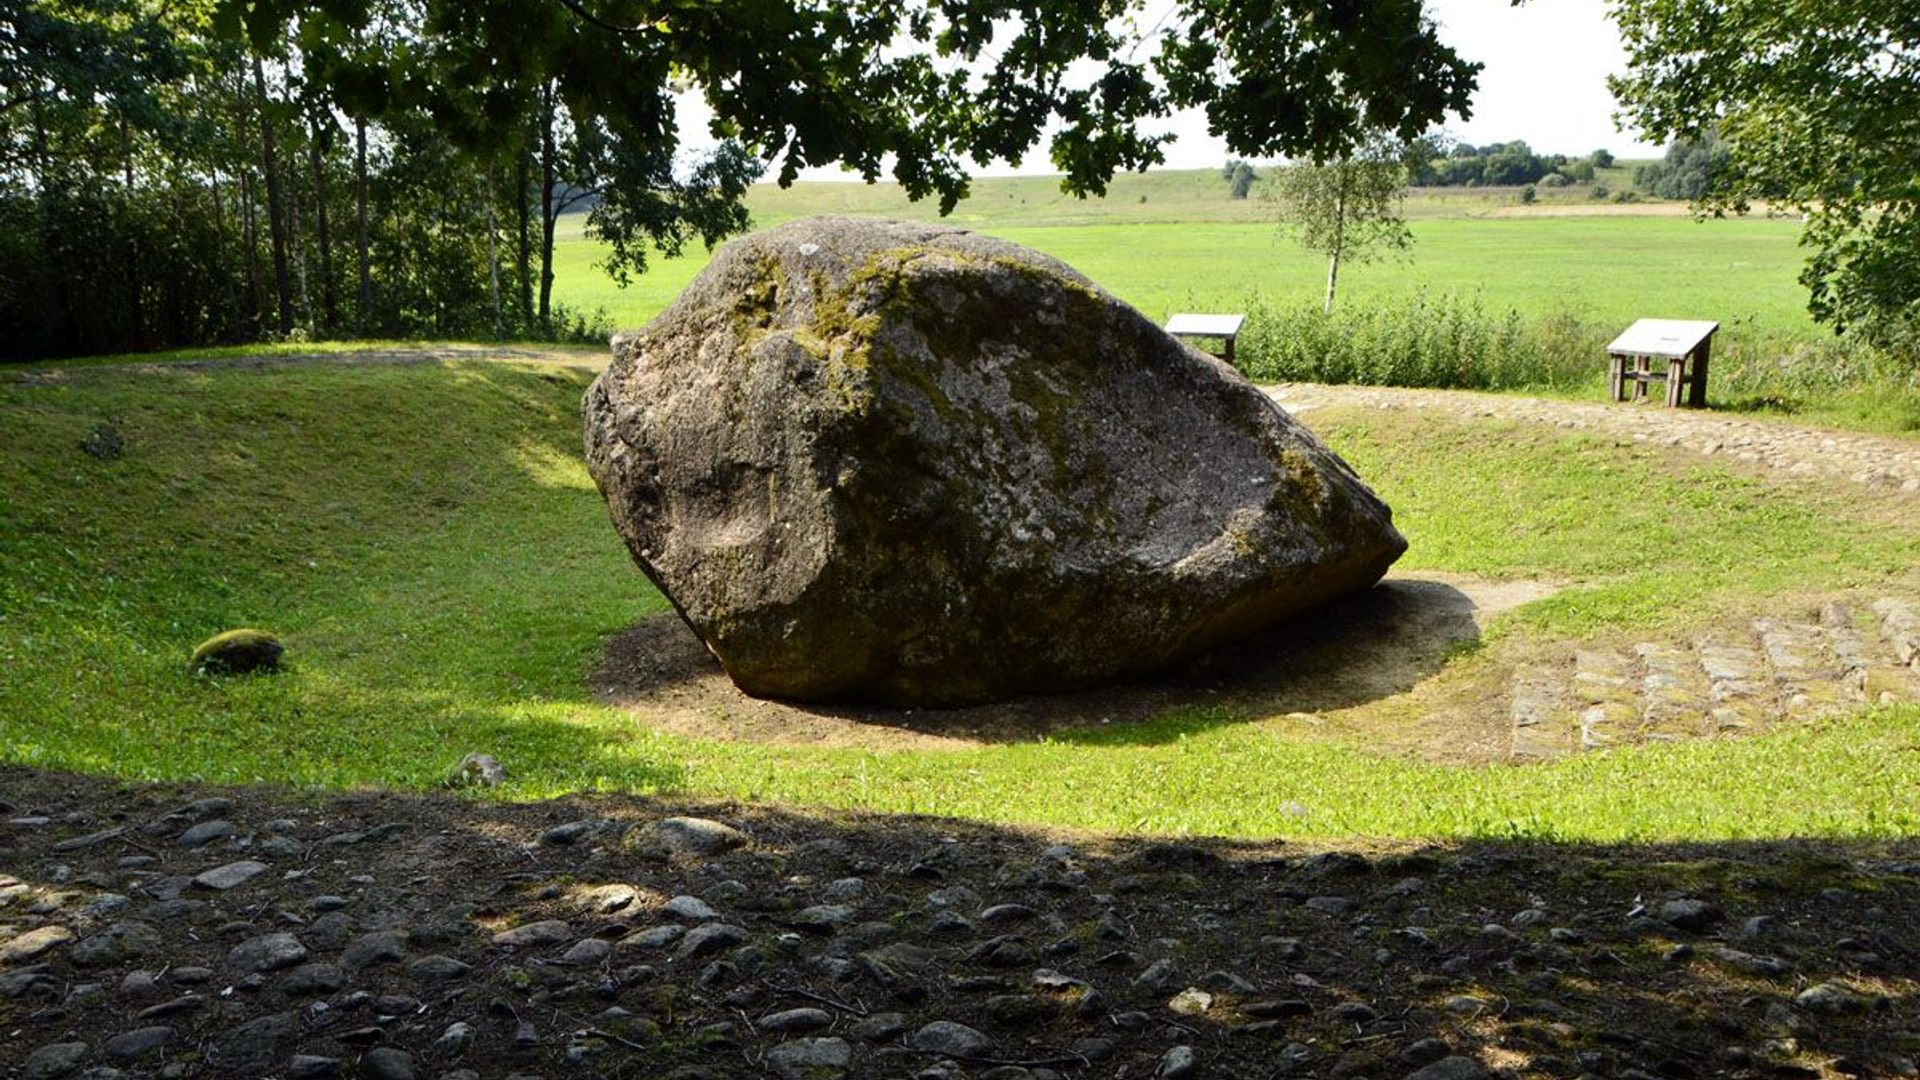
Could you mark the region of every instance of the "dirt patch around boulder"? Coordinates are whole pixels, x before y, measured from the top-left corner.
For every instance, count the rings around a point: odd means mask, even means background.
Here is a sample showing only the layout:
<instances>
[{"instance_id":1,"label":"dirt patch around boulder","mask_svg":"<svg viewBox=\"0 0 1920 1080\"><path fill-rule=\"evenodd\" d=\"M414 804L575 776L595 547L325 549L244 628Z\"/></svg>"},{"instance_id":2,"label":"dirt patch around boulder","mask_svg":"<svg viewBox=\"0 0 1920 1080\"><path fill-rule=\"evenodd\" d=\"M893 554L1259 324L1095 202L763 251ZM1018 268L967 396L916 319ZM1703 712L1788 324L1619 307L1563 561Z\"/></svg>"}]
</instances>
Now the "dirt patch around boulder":
<instances>
[{"instance_id":1,"label":"dirt patch around boulder","mask_svg":"<svg viewBox=\"0 0 1920 1080\"><path fill-rule=\"evenodd\" d=\"M1206 655L1173 672L1090 691L1027 698L972 708L929 710L821 706L757 699L740 692L682 620L670 613L650 617L613 638L589 684L599 699L631 709L649 727L701 738L888 749L962 749L986 743L1018 742L1140 722L1173 710L1229 707L1254 717L1352 708L1406 693L1440 670L1451 654L1478 638L1490 618L1556 591L1556 585L1535 581L1494 581L1459 575L1421 572L1389 575L1379 586Z\"/></svg>"}]
</instances>

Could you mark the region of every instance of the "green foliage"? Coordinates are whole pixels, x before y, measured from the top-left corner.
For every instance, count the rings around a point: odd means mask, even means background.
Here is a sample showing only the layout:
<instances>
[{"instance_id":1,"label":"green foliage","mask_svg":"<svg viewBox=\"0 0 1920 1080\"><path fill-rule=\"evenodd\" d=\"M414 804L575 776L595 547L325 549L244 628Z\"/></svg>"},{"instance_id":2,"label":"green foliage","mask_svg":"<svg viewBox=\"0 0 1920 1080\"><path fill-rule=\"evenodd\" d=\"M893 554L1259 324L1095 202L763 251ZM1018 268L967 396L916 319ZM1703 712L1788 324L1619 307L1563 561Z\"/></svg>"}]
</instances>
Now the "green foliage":
<instances>
[{"instance_id":1,"label":"green foliage","mask_svg":"<svg viewBox=\"0 0 1920 1080\"><path fill-rule=\"evenodd\" d=\"M1528 184L1522 187L1518 195L1518 199L1523 204L1531 204L1537 201L1538 196L1535 184Z\"/></svg>"},{"instance_id":2,"label":"green foliage","mask_svg":"<svg viewBox=\"0 0 1920 1080\"><path fill-rule=\"evenodd\" d=\"M1345 157L1325 164L1297 164L1280 171L1263 194L1277 210L1283 235L1289 235L1303 247L1329 258L1324 306L1330 310L1335 300L1338 271L1342 262L1366 263L1388 252L1407 252L1414 240L1401 211L1406 192L1411 144L1376 135Z\"/></svg>"},{"instance_id":3,"label":"green foliage","mask_svg":"<svg viewBox=\"0 0 1920 1080\"><path fill-rule=\"evenodd\" d=\"M1263 382L1303 382L1492 390L1562 388L1592 383L1598 365L1582 327L1568 317L1533 323L1512 310L1490 311L1478 295L1416 292L1398 302L1345 306L1331 311L1309 303L1273 304L1251 296L1239 306L1249 317L1235 348L1238 365L1253 379Z\"/></svg>"},{"instance_id":4,"label":"green foliage","mask_svg":"<svg viewBox=\"0 0 1920 1080\"><path fill-rule=\"evenodd\" d=\"M1624 0L1613 9L1629 53L1629 72L1610 81L1629 118L1652 138L1702 138L1714 131L1725 142L1726 163L1697 197L1703 211L1742 211L1754 199L1794 208L1808 217L1805 241L1812 252L1802 275L1814 317L1892 348L1912 349L1920 322L1920 172L1920 132L1909 119L1920 114L1920 66L1912 62L1920 41L1920 18L1913 4L1788 0Z\"/></svg>"},{"instance_id":5,"label":"green foliage","mask_svg":"<svg viewBox=\"0 0 1920 1080\"><path fill-rule=\"evenodd\" d=\"M1709 131L1700 138L1681 138L1668 147L1663 160L1639 168L1635 174L1635 185L1658 197L1692 201L1702 199L1712 187L1718 175L1727 169L1728 152L1724 143L1713 132Z\"/></svg>"},{"instance_id":6,"label":"green foliage","mask_svg":"<svg viewBox=\"0 0 1920 1080\"><path fill-rule=\"evenodd\" d=\"M1228 182L1230 197L1237 199L1246 199L1253 185L1258 180L1258 174L1252 165L1244 160L1235 159L1229 161L1221 170L1222 178ZM1143 194L1142 201L1146 198Z\"/></svg>"}]
</instances>

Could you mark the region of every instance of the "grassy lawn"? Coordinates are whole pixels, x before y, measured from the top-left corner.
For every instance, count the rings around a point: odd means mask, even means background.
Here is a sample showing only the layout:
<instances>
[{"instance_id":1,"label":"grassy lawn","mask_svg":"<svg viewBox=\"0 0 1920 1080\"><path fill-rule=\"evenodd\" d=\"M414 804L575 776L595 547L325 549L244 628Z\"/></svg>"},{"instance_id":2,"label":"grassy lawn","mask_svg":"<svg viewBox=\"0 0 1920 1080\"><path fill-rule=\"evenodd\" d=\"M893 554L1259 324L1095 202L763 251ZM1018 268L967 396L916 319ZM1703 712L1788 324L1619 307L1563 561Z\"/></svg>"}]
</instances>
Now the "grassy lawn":
<instances>
[{"instance_id":1,"label":"grassy lawn","mask_svg":"<svg viewBox=\"0 0 1920 1080\"><path fill-rule=\"evenodd\" d=\"M1756 738L1598 752L1543 766L1455 766L1380 754L1223 709L1189 708L1091 733L937 753L715 743L663 733L590 697L584 682L607 636L666 605L628 560L579 461L578 400L589 375L569 368L453 361L418 365L80 373L59 383L0 386L0 760L132 777L429 788L468 750L496 754L514 776L504 795L520 799L585 789L673 792L1125 830L1337 837L1524 835L1570 839L1885 836L1919 829L1920 711L1890 708ZM1513 612L1491 635L1596 635L1706 617L1749 598L1896 580L1920 559L1920 536L1837 493L1762 483L1715 465L1642 459L1582 435L1333 411L1312 419L1395 507L1417 568L1567 580L1573 587ZM186 655L205 636L238 625L266 625L289 641L291 669L275 677L207 681L185 675ZM101 423L125 437L125 457L98 461L77 447ZM1673 553L1657 565L1635 554L1652 547Z\"/></svg>"},{"instance_id":2,"label":"grassy lawn","mask_svg":"<svg viewBox=\"0 0 1920 1080\"><path fill-rule=\"evenodd\" d=\"M1412 260L1351 267L1343 275L1343 301L1358 304L1395 298L1413 290L1477 294L1490 309L1514 308L1529 317L1570 315L1621 326L1638 317L1701 317L1721 321L1729 336L1798 337L1813 333L1798 275L1798 223L1759 219L1696 222L1684 217L1542 217L1432 218L1411 222L1416 239ZM1156 319L1178 309L1243 309L1253 296L1271 303L1318 299L1324 289L1325 261L1277 237L1270 224L1206 222L1029 226L992 222L978 228L1059 257ZM660 261L624 290L595 266L601 248L580 234L582 219L575 217L557 250L556 299L584 310L605 309L618 327L640 325L662 308L706 263L704 250Z\"/></svg>"},{"instance_id":3,"label":"grassy lawn","mask_svg":"<svg viewBox=\"0 0 1920 1080\"><path fill-rule=\"evenodd\" d=\"M1514 308L1530 319L1566 314L1622 326L1639 316L1707 317L1724 323L1730 336L1801 337L1814 333L1796 277L1802 258L1797 220L1753 218L1695 222L1676 204L1594 207L1581 189L1563 189L1538 206L1521 207L1499 190L1460 189L1417 194L1408 205L1416 240L1410 261L1349 267L1343 274L1343 296L1355 305L1396 297L1413 290L1478 294L1490 309ZM1324 288L1325 261L1276 236L1270 209L1258 199L1232 200L1215 174L1202 171L1124 177L1104 201L1061 196L1052 178L984 179L949 220L1057 255L1153 317L1190 307L1243 308L1251 296L1271 303L1319 299ZM563 220L554 294L559 301L584 310L604 309L618 326L640 325L665 306L706 262L699 247L679 259L661 259L623 290L595 266L601 247L582 236L583 214ZM909 203L895 188L812 182L783 191L762 184L749 202L760 226L817 213L849 213L938 220L933 203Z\"/></svg>"}]
</instances>

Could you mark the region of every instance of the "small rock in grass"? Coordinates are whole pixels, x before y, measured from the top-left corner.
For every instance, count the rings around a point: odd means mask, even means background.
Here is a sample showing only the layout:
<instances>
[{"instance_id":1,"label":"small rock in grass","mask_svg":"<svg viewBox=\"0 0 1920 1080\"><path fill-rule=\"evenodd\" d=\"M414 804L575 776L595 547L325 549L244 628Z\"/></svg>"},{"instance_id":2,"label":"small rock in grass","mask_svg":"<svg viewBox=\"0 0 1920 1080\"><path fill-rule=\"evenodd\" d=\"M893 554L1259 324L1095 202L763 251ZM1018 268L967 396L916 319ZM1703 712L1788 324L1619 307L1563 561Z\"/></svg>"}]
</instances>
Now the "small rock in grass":
<instances>
[{"instance_id":1,"label":"small rock in grass","mask_svg":"<svg viewBox=\"0 0 1920 1080\"><path fill-rule=\"evenodd\" d=\"M820 1030L832 1025L832 1017L824 1011L816 1008L795 1008L767 1015L758 1020L755 1025L758 1030L779 1034L797 1034Z\"/></svg>"},{"instance_id":2,"label":"small rock in grass","mask_svg":"<svg viewBox=\"0 0 1920 1080\"><path fill-rule=\"evenodd\" d=\"M1213 995L1197 988L1189 987L1172 998L1168 1003L1168 1009L1177 1015L1186 1016L1198 1016L1208 1011L1213 1003Z\"/></svg>"},{"instance_id":3,"label":"small rock in grass","mask_svg":"<svg viewBox=\"0 0 1920 1080\"><path fill-rule=\"evenodd\" d=\"M290 1061L287 1074L290 1080L324 1080L338 1075L340 1063L336 1058L313 1055L296 1055Z\"/></svg>"},{"instance_id":4,"label":"small rock in grass","mask_svg":"<svg viewBox=\"0 0 1920 1080\"><path fill-rule=\"evenodd\" d=\"M472 1042L473 1030L470 1025L464 1022L457 1022L448 1026L434 1043L435 1053L444 1058L453 1058L463 1053Z\"/></svg>"},{"instance_id":5,"label":"small rock in grass","mask_svg":"<svg viewBox=\"0 0 1920 1080\"><path fill-rule=\"evenodd\" d=\"M69 955L75 965L84 967L109 966L156 953L164 947L165 941L156 929L143 922L127 921L112 924L99 933L80 941L71 947Z\"/></svg>"},{"instance_id":6,"label":"small rock in grass","mask_svg":"<svg viewBox=\"0 0 1920 1080\"><path fill-rule=\"evenodd\" d=\"M1405 1080L1491 1080L1491 1074L1479 1061L1462 1056L1453 1056L1443 1058L1419 1069L1408 1076Z\"/></svg>"},{"instance_id":7,"label":"small rock in grass","mask_svg":"<svg viewBox=\"0 0 1920 1080\"><path fill-rule=\"evenodd\" d=\"M244 971L256 973L275 971L298 964L308 956L308 950L293 934L281 932L248 939L229 951L229 962Z\"/></svg>"},{"instance_id":8,"label":"small rock in grass","mask_svg":"<svg viewBox=\"0 0 1920 1080\"><path fill-rule=\"evenodd\" d=\"M472 970L471 965L452 957L441 955L430 955L413 961L407 967L407 972L417 978L433 980L447 980L464 976Z\"/></svg>"},{"instance_id":9,"label":"small rock in grass","mask_svg":"<svg viewBox=\"0 0 1920 1080\"><path fill-rule=\"evenodd\" d=\"M41 1046L28 1055L24 1064L24 1075L31 1080L50 1080L54 1078L67 1076L77 1070L90 1054L90 1047L85 1042L64 1042Z\"/></svg>"},{"instance_id":10,"label":"small rock in grass","mask_svg":"<svg viewBox=\"0 0 1920 1080\"><path fill-rule=\"evenodd\" d=\"M720 916L706 901L687 895L672 897L662 908L663 913L687 922L708 922L716 919Z\"/></svg>"},{"instance_id":11,"label":"small rock in grass","mask_svg":"<svg viewBox=\"0 0 1920 1080\"><path fill-rule=\"evenodd\" d=\"M274 635L266 631L253 628L240 628L222 633L200 644L193 652L189 667L194 674L233 675L277 671L285 648Z\"/></svg>"},{"instance_id":12,"label":"small rock in grass","mask_svg":"<svg viewBox=\"0 0 1920 1080\"><path fill-rule=\"evenodd\" d=\"M1444 1040L1429 1037L1421 1039L1407 1046L1399 1056L1402 1063L1416 1067L1428 1065L1448 1057L1452 1052L1452 1047Z\"/></svg>"},{"instance_id":13,"label":"small rock in grass","mask_svg":"<svg viewBox=\"0 0 1920 1080\"><path fill-rule=\"evenodd\" d=\"M623 844L629 850L642 855L657 857L718 855L738 847L747 841L746 835L733 827L707 819L687 817L658 819L628 833Z\"/></svg>"},{"instance_id":14,"label":"small rock in grass","mask_svg":"<svg viewBox=\"0 0 1920 1080\"><path fill-rule=\"evenodd\" d=\"M241 860L208 870L193 878L193 884L214 891L226 891L242 885L269 869L265 864L250 860Z\"/></svg>"},{"instance_id":15,"label":"small rock in grass","mask_svg":"<svg viewBox=\"0 0 1920 1080\"><path fill-rule=\"evenodd\" d=\"M505 768L492 756L476 752L466 754L445 779L449 787L477 787L490 788L497 787L504 783L507 777Z\"/></svg>"},{"instance_id":16,"label":"small rock in grass","mask_svg":"<svg viewBox=\"0 0 1920 1080\"><path fill-rule=\"evenodd\" d=\"M1800 992L1794 999L1794 1004L1803 1009L1836 1015L1868 1011L1874 1000L1839 984L1829 982L1814 985Z\"/></svg>"},{"instance_id":17,"label":"small rock in grass","mask_svg":"<svg viewBox=\"0 0 1920 1080\"><path fill-rule=\"evenodd\" d=\"M416 1074L411 1054L391 1047L379 1047L367 1052L361 1061L361 1074L369 1080L414 1080Z\"/></svg>"},{"instance_id":18,"label":"small rock in grass","mask_svg":"<svg viewBox=\"0 0 1920 1080\"><path fill-rule=\"evenodd\" d=\"M604 962L611 954L613 950L612 944L600 938L584 938L573 945L561 958L562 963L577 966L593 966Z\"/></svg>"},{"instance_id":19,"label":"small rock in grass","mask_svg":"<svg viewBox=\"0 0 1920 1080\"><path fill-rule=\"evenodd\" d=\"M214 841L235 835L238 829L230 822L224 819L216 819L209 821L201 822L190 827L179 836L177 841L182 847L193 848L201 847Z\"/></svg>"},{"instance_id":20,"label":"small rock in grass","mask_svg":"<svg viewBox=\"0 0 1920 1080\"><path fill-rule=\"evenodd\" d=\"M767 1052L765 1061L775 1074L785 1080L825 1080L842 1075L851 1061L851 1047L844 1039L829 1038L806 1038L780 1043Z\"/></svg>"},{"instance_id":21,"label":"small rock in grass","mask_svg":"<svg viewBox=\"0 0 1920 1080\"><path fill-rule=\"evenodd\" d=\"M994 1048L994 1043L988 1036L973 1028L952 1021L934 1021L917 1030L909 1041L913 1048L927 1052L963 1058L976 1058L988 1056Z\"/></svg>"},{"instance_id":22,"label":"small rock in grass","mask_svg":"<svg viewBox=\"0 0 1920 1080\"><path fill-rule=\"evenodd\" d=\"M1676 928L1688 932L1699 932L1706 929L1719 919L1721 913L1715 906L1705 901L1691 898L1683 898L1668 901L1662 905L1660 912L1661 920Z\"/></svg>"},{"instance_id":23,"label":"small rock in grass","mask_svg":"<svg viewBox=\"0 0 1920 1080\"><path fill-rule=\"evenodd\" d=\"M1198 1059L1194 1051L1190 1046L1180 1045L1170 1049L1162 1056L1155 1075L1163 1080L1179 1080L1197 1075L1199 1067Z\"/></svg>"},{"instance_id":24,"label":"small rock in grass","mask_svg":"<svg viewBox=\"0 0 1920 1080\"><path fill-rule=\"evenodd\" d=\"M0 943L0 965L8 966L33 959L55 947L71 942L76 937L72 930L62 926L52 925L35 929Z\"/></svg>"},{"instance_id":25,"label":"small rock in grass","mask_svg":"<svg viewBox=\"0 0 1920 1080\"><path fill-rule=\"evenodd\" d=\"M176 1030L169 1026L150 1026L136 1029L109 1038L102 1046L104 1055L113 1060L125 1062L133 1061L159 1050L173 1039Z\"/></svg>"},{"instance_id":26,"label":"small rock in grass","mask_svg":"<svg viewBox=\"0 0 1920 1080\"><path fill-rule=\"evenodd\" d=\"M527 924L495 934L492 940L495 945L515 947L524 947L556 944L573 938L573 931L566 922L558 920L545 920Z\"/></svg>"}]
</instances>

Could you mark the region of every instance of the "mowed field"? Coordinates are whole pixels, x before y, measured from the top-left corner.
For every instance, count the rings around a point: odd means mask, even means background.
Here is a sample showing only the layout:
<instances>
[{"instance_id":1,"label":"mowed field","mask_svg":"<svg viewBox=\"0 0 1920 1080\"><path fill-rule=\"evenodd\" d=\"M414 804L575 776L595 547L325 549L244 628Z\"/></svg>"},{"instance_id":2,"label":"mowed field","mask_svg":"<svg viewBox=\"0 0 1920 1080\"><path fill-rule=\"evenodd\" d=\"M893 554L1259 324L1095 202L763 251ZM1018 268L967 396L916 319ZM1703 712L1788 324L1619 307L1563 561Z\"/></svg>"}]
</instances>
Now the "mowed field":
<instances>
[{"instance_id":1,"label":"mowed field","mask_svg":"<svg viewBox=\"0 0 1920 1080\"><path fill-rule=\"evenodd\" d=\"M1351 305L1397 299L1419 290L1475 296L1490 310L1514 310L1527 319L1569 316L1606 325L1648 316L1714 319L1735 339L1795 339L1816 336L1796 277L1802 260L1797 219L1764 217L1695 221L1680 203L1596 203L1585 186L1546 192L1530 207L1508 189L1416 191L1407 206L1416 241L1409 258L1344 268L1340 295ZM1324 287L1325 261L1276 234L1271 207L1257 198L1232 200L1214 172L1193 171L1120 178L1107 199L1080 200L1061 194L1053 178L983 179L948 220L1056 255L1155 318L1186 309L1242 310L1255 300L1270 304L1318 300ZM565 218L557 254L555 299L581 311L603 310L615 327L640 326L666 305L706 263L708 254L697 246L679 258L658 260L623 290L598 266L603 248L584 235L585 215ZM936 204L908 202L894 187L817 181L783 190L764 184L750 198L757 228L816 213L843 213L938 221Z\"/></svg>"}]
</instances>

